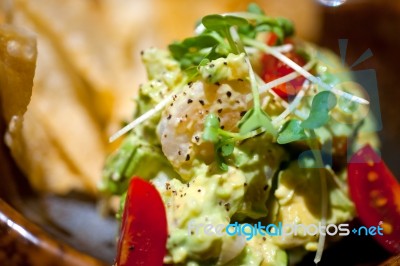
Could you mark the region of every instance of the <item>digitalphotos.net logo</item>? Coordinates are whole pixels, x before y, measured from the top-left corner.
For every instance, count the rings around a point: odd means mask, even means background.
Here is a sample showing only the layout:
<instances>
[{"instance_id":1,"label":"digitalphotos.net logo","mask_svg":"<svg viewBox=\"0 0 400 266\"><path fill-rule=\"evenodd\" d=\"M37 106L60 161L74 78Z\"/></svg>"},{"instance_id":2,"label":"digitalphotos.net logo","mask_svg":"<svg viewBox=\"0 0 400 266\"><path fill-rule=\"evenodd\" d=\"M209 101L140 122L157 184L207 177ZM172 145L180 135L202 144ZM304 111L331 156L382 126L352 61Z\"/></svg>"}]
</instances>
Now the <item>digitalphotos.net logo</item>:
<instances>
[{"instance_id":1,"label":"digitalphotos.net logo","mask_svg":"<svg viewBox=\"0 0 400 266\"><path fill-rule=\"evenodd\" d=\"M188 235L196 235L203 234L207 236L217 236L221 237L224 235L244 237L249 241L256 235L263 236L280 237L284 238L292 236L307 236L326 235L333 236L337 235L342 236L347 236L351 234L361 236L368 236L383 235L383 232L382 221L376 226L372 226L368 227L364 226L357 227L350 229L350 225L346 223L338 224L339 225L333 224L322 225L321 223L315 224L296 224L286 223L284 224L280 222L276 224L271 223L264 226L261 222L254 224L245 223L241 224L237 222L228 224L197 223L196 221L192 220L188 223L187 231Z\"/></svg>"},{"instance_id":2,"label":"digitalphotos.net logo","mask_svg":"<svg viewBox=\"0 0 400 266\"><path fill-rule=\"evenodd\" d=\"M349 121L338 116L331 117L339 124L352 124L356 127L363 124L368 116L372 117L374 122L374 126L362 129L366 132L370 130L368 133L377 132L382 130L382 122L380 108L377 77L375 69L354 69L359 65L373 56L373 52L369 49L365 50L354 62L346 62L348 39L339 39L339 46L341 65L344 67L348 66L347 71L341 72L344 69L341 67L337 68L324 53L318 53L316 56L318 60L324 63L329 67L331 72L335 77L330 86L338 90L345 90L350 87L352 88L351 94L355 93L360 97L368 101L370 104L361 104L355 105L350 101L346 99L343 95L338 97L337 102L337 107L345 113L358 113L357 119ZM325 164L332 164L333 160L331 151L333 147L333 142L326 142L321 148L323 155L323 160ZM311 166L306 166L301 163L306 158L312 158L313 154L312 150L307 150L300 153L299 158L300 167L311 168L319 168L319 165ZM347 145L347 158L350 159L353 153L351 149L351 145ZM348 138L347 143L351 143L351 136Z\"/></svg>"}]
</instances>

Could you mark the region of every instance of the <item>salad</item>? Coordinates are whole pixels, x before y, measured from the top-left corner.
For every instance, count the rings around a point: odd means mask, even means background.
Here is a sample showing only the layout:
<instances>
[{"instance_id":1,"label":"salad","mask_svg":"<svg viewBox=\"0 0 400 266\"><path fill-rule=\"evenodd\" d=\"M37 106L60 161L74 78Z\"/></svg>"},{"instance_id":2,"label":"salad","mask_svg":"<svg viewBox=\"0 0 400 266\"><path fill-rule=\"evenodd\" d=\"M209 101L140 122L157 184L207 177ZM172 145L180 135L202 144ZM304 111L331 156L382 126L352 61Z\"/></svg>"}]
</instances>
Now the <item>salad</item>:
<instances>
[{"instance_id":1,"label":"salad","mask_svg":"<svg viewBox=\"0 0 400 266\"><path fill-rule=\"evenodd\" d=\"M307 252L316 252L315 263L320 262L325 247L350 231L346 224L358 215L366 226L375 226L377 240L394 253L399 253L400 215L398 210L400 186L374 150L379 146L374 118L369 112L368 96L354 83L346 68L332 52L295 38L293 25L288 19L268 17L257 5L251 4L246 12L204 16L196 27L194 36L172 43L167 50L150 48L141 53L149 80L140 86L133 120L110 138L111 142L127 133L116 151L107 158L100 189L108 196L116 195L120 197L120 211L116 214L122 224L116 265L285 265L297 263ZM370 200L375 203L374 208L364 202Z\"/></svg>"}]
</instances>

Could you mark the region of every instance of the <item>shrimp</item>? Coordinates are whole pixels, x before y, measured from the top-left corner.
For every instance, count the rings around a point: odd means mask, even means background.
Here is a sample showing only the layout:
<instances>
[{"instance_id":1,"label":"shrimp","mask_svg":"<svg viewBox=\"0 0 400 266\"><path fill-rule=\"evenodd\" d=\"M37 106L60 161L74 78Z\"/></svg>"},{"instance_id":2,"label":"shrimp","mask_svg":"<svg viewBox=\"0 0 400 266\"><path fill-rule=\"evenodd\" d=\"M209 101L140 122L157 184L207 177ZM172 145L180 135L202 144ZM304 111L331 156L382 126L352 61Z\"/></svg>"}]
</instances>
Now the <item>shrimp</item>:
<instances>
[{"instance_id":1,"label":"shrimp","mask_svg":"<svg viewBox=\"0 0 400 266\"><path fill-rule=\"evenodd\" d=\"M163 152L177 172L186 180L190 179L194 163L199 162L209 164L214 160L214 151L212 143L206 142L202 140L202 133L204 129L204 121L206 116L210 113L214 113L219 117L221 128L234 132L238 130L237 125L238 122L248 108L248 104L246 101L246 96L250 91L250 83L240 79L238 80L212 84L202 80L191 83L184 87L183 91L173 97L173 102L164 109L157 131L159 135Z\"/></svg>"}]
</instances>

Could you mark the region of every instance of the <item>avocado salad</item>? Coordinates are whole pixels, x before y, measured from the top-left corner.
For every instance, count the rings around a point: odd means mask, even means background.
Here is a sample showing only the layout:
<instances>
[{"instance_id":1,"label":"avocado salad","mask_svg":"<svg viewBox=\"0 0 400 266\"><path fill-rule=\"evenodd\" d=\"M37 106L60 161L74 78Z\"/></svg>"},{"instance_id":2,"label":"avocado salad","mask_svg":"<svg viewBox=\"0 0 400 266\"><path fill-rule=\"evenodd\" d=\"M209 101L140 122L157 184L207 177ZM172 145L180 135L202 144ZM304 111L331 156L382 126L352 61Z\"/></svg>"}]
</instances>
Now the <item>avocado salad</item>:
<instances>
[{"instance_id":1,"label":"avocado salad","mask_svg":"<svg viewBox=\"0 0 400 266\"><path fill-rule=\"evenodd\" d=\"M355 217L355 206L349 195L346 169L348 157L368 142L373 148L379 145L373 118L368 113L369 104L364 94L355 84L348 70L332 52L294 37L294 27L288 19L268 17L257 5L251 4L245 12L204 16L196 27L194 36L170 44L167 49L150 48L140 53L148 75L148 81L140 86L135 102L134 120L111 137L112 141L124 135L118 149L107 158L99 188L108 197L119 196L121 206L116 218L121 219L130 180L135 175L152 183L159 193L165 208L168 232L163 263L167 265L281 265L296 264L307 252L316 252L315 262L321 259L323 249L340 236L310 229L330 226L332 232Z\"/></svg>"}]
</instances>

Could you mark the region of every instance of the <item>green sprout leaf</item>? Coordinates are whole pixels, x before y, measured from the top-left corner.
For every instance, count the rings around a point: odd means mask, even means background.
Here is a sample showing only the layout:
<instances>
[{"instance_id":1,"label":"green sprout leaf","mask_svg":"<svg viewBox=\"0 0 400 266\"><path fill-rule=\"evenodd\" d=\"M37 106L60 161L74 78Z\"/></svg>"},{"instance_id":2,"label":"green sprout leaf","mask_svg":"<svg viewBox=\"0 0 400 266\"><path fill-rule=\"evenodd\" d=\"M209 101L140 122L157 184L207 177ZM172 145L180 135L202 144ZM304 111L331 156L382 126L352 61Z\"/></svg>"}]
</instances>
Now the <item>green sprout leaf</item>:
<instances>
[{"instance_id":1,"label":"green sprout leaf","mask_svg":"<svg viewBox=\"0 0 400 266\"><path fill-rule=\"evenodd\" d=\"M190 66L184 70L184 72L188 78L188 80L192 80L196 78L195 77L199 74L198 70L196 66Z\"/></svg>"},{"instance_id":2,"label":"green sprout leaf","mask_svg":"<svg viewBox=\"0 0 400 266\"><path fill-rule=\"evenodd\" d=\"M217 58L222 55L215 53L215 49L212 49L210 53L209 49L218 46L219 42L213 35L209 34L201 34L201 35L184 39L182 42L177 42L173 43L168 46L170 52L174 59L180 63L182 69L186 69L191 67L196 66L205 58L212 56L211 60L212 59Z\"/></svg>"},{"instance_id":3,"label":"green sprout leaf","mask_svg":"<svg viewBox=\"0 0 400 266\"><path fill-rule=\"evenodd\" d=\"M233 139L228 139L224 141L222 141L220 149L221 149L221 153L223 157L229 156L233 153L234 149L234 143Z\"/></svg>"},{"instance_id":4,"label":"green sprout leaf","mask_svg":"<svg viewBox=\"0 0 400 266\"><path fill-rule=\"evenodd\" d=\"M260 23L262 24L258 24L255 28L255 31L258 32L270 32L272 29L271 25L264 23Z\"/></svg>"},{"instance_id":5,"label":"green sprout leaf","mask_svg":"<svg viewBox=\"0 0 400 266\"><path fill-rule=\"evenodd\" d=\"M255 4L250 4L248 8L248 13L243 15L239 14L235 15L213 15L205 16L201 21L206 30L194 37L187 38L180 42L176 42L169 45L169 50L173 58L179 62L182 70L186 71L187 69L198 66L203 59L215 60L222 57L226 57L229 53L239 54L245 52L242 42L235 40L230 32L231 27L235 27L239 35L240 39L246 38L255 40L260 32L273 32L277 34L279 38L279 42L282 43L284 38L293 34L293 25L289 20L282 18L273 18L266 16L260 7ZM190 81L197 76L199 72L191 68L187 75Z\"/></svg>"},{"instance_id":6,"label":"green sprout leaf","mask_svg":"<svg viewBox=\"0 0 400 266\"><path fill-rule=\"evenodd\" d=\"M250 110L246 112L246 113L239 122L239 133L241 134L245 134L250 132L259 128L263 128L267 131L266 132L271 134L272 136L276 136L277 133L275 128L273 126L271 120L267 114L261 109L260 108L254 109L256 108L251 108Z\"/></svg>"},{"instance_id":7,"label":"green sprout leaf","mask_svg":"<svg viewBox=\"0 0 400 266\"><path fill-rule=\"evenodd\" d=\"M285 37L288 37L293 35L294 33L294 27L293 23L289 20L285 18L277 18L275 19L278 26L281 27L284 33Z\"/></svg>"},{"instance_id":8,"label":"green sprout leaf","mask_svg":"<svg viewBox=\"0 0 400 266\"><path fill-rule=\"evenodd\" d=\"M234 144L234 140L231 138L223 138L216 144L215 145L216 161L220 170L224 171L224 172L228 170L228 165L226 162L226 157L230 156L233 153L235 145Z\"/></svg>"},{"instance_id":9,"label":"green sprout leaf","mask_svg":"<svg viewBox=\"0 0 400 266\"><path fill-rule=\"evenodd\" d=\"M181 43L176 42L169 45L168 48L174 58L179 60L181 58L186 54L187 50L187 48Z\"/></svg>"},{"instance_id":10,"label":"green sprout leaf","mask_svg":"<svg viewBox=\"0 0 400 266\"><path fill-rule=\"evenodd\" d=\"M232 137L225 136L222 134L226 131L220 129L220 123L217 116L214 114L208 114L205 120L204 126L205 126L202 137L206 141L212 142L214 144L215 158L217 164L220 170L225 171L229 170L227 165L225 157L229 156L233 153L235 145L235 139Z\"/></svg>"},{"instance_id":11,"label":"green sprout leaf","mask_svg":"<svg viewBox=\"0 0 400 266\"><path fill-rule=\"evenodd\" d=\"M272 26L272 32L276 34L278 38L278 43L281 44L283 43L285 37L285 33L283 29L282 28L278 26L274 26L273 28Z\"/></svg>"},{"instance_id":12,"label":"green sprout leaf","mask_svg":"<svg viewBox=\"0 0 400 266\"><path fill-rule=\"evenodd\" d=\"M203 35L200 35L193 37L186 38L182 43L187 49L202 49L210 47L214 47L213 46L218 44L218 40L217 40L211 35L205 34L201 34Z\"/></svg>"},{"instance_id":13,"label":"green sprout leaf","mask_svg":"<svg viewBox=\"0 0 400 266\"><path fill-rule=\"evenodd\" d=\"M199 68L201 66L205 66L210 63L210 60L208 58L204 58L199 64Z\"/></svg>"},{"instance_id":14,"label":"green sprout leaf","mask_svg":"<svg viewBox=\"0 0 400 266\"><path fill-rule=\"evenodd\" d=\"M296 141L303 140L307 139L307 135L306 135L304 130L301 126L301 121L294 119L292 119L285 123L283 127L278 136L277 141L280 144L285 144Z\"/></svg>"},{"instance_id":15,"label":"green sprout leaf","mask_svg":"<svg viewBox=\"0 0 400 266\"><path fill-rule=\"evenodd\" d=\"M249 13L250 13L261 15L265 15L264 11L255 3L251 3L249 4L247 9Z\"/></svg>"},{"instance_id":16,"label":"green sprout leaf","mask_svg":"<svg viewBox=\"0 0 400 266\"><path fill-rule=\"evenodd\" d=\"M238 31L239 35L243 37L244 36L252 39L256 38L258 32L261 32L259 31L258 31L255 25L249 24L246 26L242 26L238 28Z\"/></svg>"},{"instance_id":17,"label":"green sprout leaf","mask_svg":"<svg viewBox=\"0 0 400 266\"><path fill-rule=\"evenodd\" d=\"M228 171L228 166L225 162L223 157L219 156L217 156L216 161L218 165L219 169L225 172Z\"/></svg>"},{"instance_id":18,"label":"green sprout leaf","mask_svg":"<svg viewBox=\"0 0 400 266\"><path fill-rule=\"evenodd\" d=\"M240 17L229 15L225 16L219 15L215 14L217 15L210 15L203 17L202 22L202 23L206 29L213 31L223 31L227 29L232 26L244 26L248 25L248 21L245 19Z\"/></svg>"},{"instance_id":19,"label":"green sprout leaf","mask_svg":"<svg viewBox=\"0 0 400 266\"><path fill-rule=\"evenodd\" d=\"M230 32L230 27L234 26L241 27L245 27L250 23L246 19L236 16L228 15L224 16L215 14L217 15L209 15L202 18L202 23L207 30L211 31L215 31L219 33L219 34L227 39L230 47L232 51L231 52L235 54L239 54L244 48L240 49L239 44L234 41L232 36Z\"/></svg>"},{"instance_id":20,"label":"green sprout leaf","mask_svg":"<svg viewBox=\"0 0 400 266\"><path fill-rule=\"evenodd\" d=\"M199 51L205 48L212 47L218 44L220 42L211 35L205 34L201 35L184 39L182 42L176 42L169 45L169 49L174 58L179 59L184 56L189 52L194 53Z\"/></svg>"},{"instance_id":21,"label":"green sprout leaf","mask_svg":"<svg viewBox=\"0 0 400 266\"><path fill-rule=\"evenodd\" d=\"M202 136L205 141L208 141L213 143L217 143L219 140L219 135L220 123L217 116L214 114L209 114L205 119L203 135Z\"/></svg>"},{"instance_id":22,"label":"green sprout leaf","mask_svg":"<svg viewBox=\"0 0 400 266\"><path fill-rule=\"evenodd\" d=\"M301 123L301 127L305 129L315 129L320 127L324 125L330 120L329 111L335 107L337 102L336 97L334 94L328 91L324 91L317 94L313 99L310 113L308 118Z\"/></svg>"}]
</instances>

